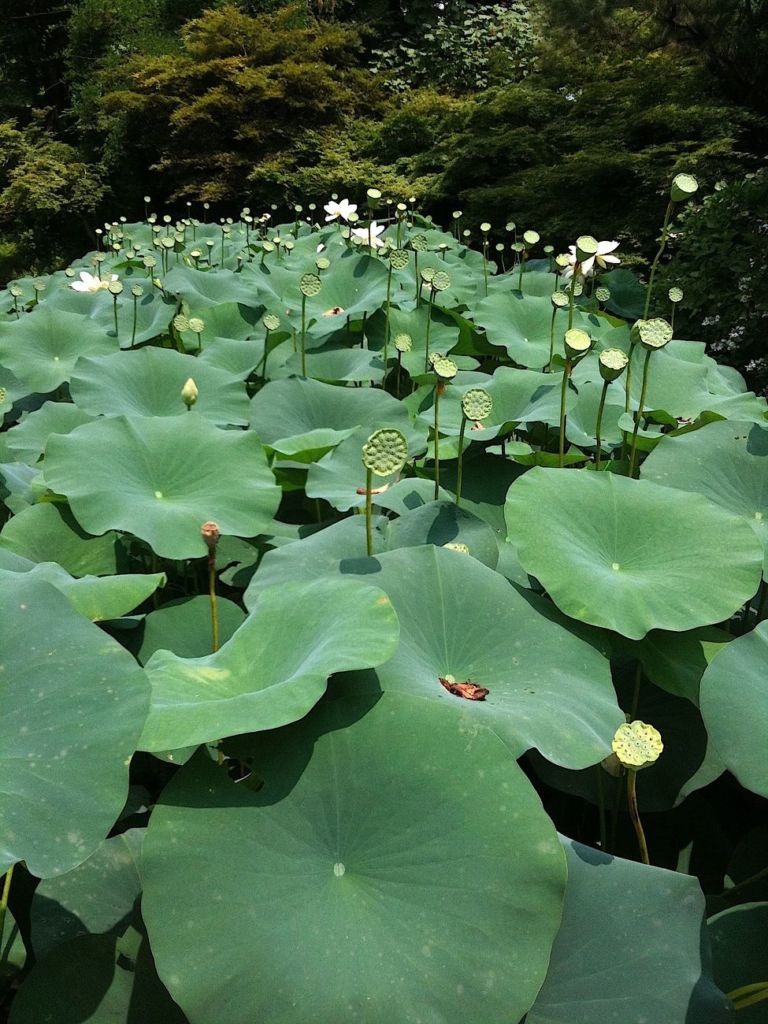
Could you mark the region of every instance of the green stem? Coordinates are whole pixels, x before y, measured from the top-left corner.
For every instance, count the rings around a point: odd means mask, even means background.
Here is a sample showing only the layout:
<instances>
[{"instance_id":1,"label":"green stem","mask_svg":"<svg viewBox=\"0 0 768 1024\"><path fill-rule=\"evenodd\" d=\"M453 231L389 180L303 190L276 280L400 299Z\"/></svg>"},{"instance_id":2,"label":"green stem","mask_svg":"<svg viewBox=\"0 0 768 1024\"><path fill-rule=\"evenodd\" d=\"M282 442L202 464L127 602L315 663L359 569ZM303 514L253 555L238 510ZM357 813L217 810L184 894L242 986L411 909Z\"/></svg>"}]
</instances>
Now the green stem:
<instances>
[{"instance_id":1,"label":"green stem","mask_svg":"<svg viewBox=\"0 0 768 1024\"><path fill-rule=\"evenodd\" d=\"M572 366L570 358L566 356L566 361L563 373L563 378L561 392L560 417L559 448L559 460L558 464L561 469L564 465L565 443L566 409L568 384L571 372Z\"/></svg>"},{"instance_id":2,"label":"green stem","mask_svg":"<svg viewBox=\"0 0 768 1024\"><path fill-rule=\"evenodd\" d=\"M753 990L752 994L749 994L737 1001L734 1000L734 1010L740 1010L756 1004L760 1002L768 1000L768 982L759 983L759 987ZM750 988L752 986L745 986Z\"/></svg>"},{"instance_id":3,"label":"green stem","mask_svg":"<svg viewBox=\"0 0 768 1024\"><path fill-rule=\"evenodd\" d=\"M113 295L113 304L114 324L116 339L118 336L118 326L117 303L117 295Z\"/></svg>"},{"instance_id":4,"label":"green stem","mask_svg":"<svg viewBox=\"0 0 768 1024\"><path fill-rule=\"evenodd\" d=\"M575 264L571 282L571 287L569 291L569 307L568 330L571 330L573 325L573 320L575 300L575 293L577 274L577 270L578 264Z\"/></svg>"},{"instance_id":5,"label":"green stem","mask_svg":"<svg viewBox=\"0 0 768 1024\"><path fill-rule=\"evenodd\" d=\"M550 328L550 340L549 357L547 369L547 372L551 373L553 368L555 328L556 321L557 307L553 306Z\"/></svg>"},{"instance_id":6,"label":"green stem","mask_svg":"<svg viewBox=\"0 0 768 1024\"><path fill-rule=\"evenodd\" d=\"M628 361L626 370L625 387L625 413L628 413L630 409L631 399L632 362L633 354L636 346L636 342L631 342L628 354Z\"/></svg>"},{"instance_id":7,"label":"green stem","mask_svg":"<svg viewBox=\"0 0 768 1024\"><path fill-rule=\"evenodd\" d=\"M456 506L460 507L462 486L463 468L463 445L467 420L462 410L462 416L459 436L458 451L458 460L456 490Z\"/></svg>"},{"instance_id":8,"label":"green stem","mask_svg":"<svg viewBox=\"0 0 768 1024\"><path fill-rule=\"evenodd\" d=\"M135 339L137 326L137 303L138 301L137 296L133 296L133 322L132 327L131 348L133 348L135 343Z\"/></svg>"},{"instance_id":9,"label":"green stem","mask_svg":"<svg viewBox=\"0 0 768 1024\"><path fill-rule=\"evenodd\" d=\"M637 772L629 768L627 782L627 793L629 812L636 834L640 850L641 859L644 864L649 865L650 863L646 839L639 813L636 791L636 778Z\"/></svg>"},{"instance_id":10,"label":"green stem","mask_svg":"<svg viewBox=\"0 0 768 1024\"><path fill-rule=\"evenodd\" d=\"M306 330L306 297L302 293L301 316L301 372L303 377L306 377L306 348L305 344Z\"/></svg>"},{"instance_id":11,"label":"green stem","mask_svg":"<svg viewBox=\"0 0 768 1024\"><path fill-rule=\"evenodd\" d=\"M483 246L483 265L484 281L485 295L488 296L488 277L487 254L487 241L484 241Z\"/></svg>"},{"instance_id":12,"label":"green stem","mask_svg":"<svg viewBox=\"0 0 768 1024\"><path fill-rule=\"evenodd\" d=\"M421 283L418 268L418 250L414 250L414 263L416 286L416 293L415 298L416 304L416 308L418 308L420 304L421 292Z\"/></svg>"},{"instance_id":13,"label":"green stem","mask_svg":"<svg viewBox=\"0 0 768 1024\"><path fill-rule=\"evenodd\" d=\"M431 315L433 306L434 294L434 289L430 288L428 307L428 313L426 329L425 352L425 365L424 369L427 373L429 369L429 350L431 331Z\"/></svg>"},{"instance_id":14,"label":"green stem","mask_svg":"<svg viewBox=\"0 0 768 1024\"><path fill-rule=\"evenodd\" d=\"M439 477L440 473L439 456L439 401L441 386L440 381L435 385L434 406L434 483L435 481L434 496L436 501L439 496Z\"/></svg>"},{"instance_id":15,"label":"green stem","mask_svg":"<svg viewBox=\"0 0 768 1024\"><path fill-rule=\"evenodd\" d=\"M208 575L211 622L212 646L212 653L219 651L219 625L216 590L216 577L215 573L216 563L215 549L208 554Z\"/></svg>"},{"instance_id":16,"label":"green stem","mask_svg":"<svg viewBox=\"0 0 768 1024\"><path fill-rule=\"evenodd\" d=\"M756 882L768 877L768 867L766 867L719 894L721 898L730 899Z\"/></svg>"},{"instance_id":17,"label":"green stem","mask_svg":"<svg viewBox=\"0 0 768 1024\"><path fill-rule=\"evenodd\" d=\"M630 479L634 476L637 452L637 440L640 423L642 417L647 389L649 362L652 351L650 348L646 353L643 371L643 379L639 407L635 415L635 421L632 436L630 459L629 475Z\"/></svg>"},{"instance_id":18,"label":"green stem","mask_svg":"<svg viewBox=\"0 0 768 1024\"><path fill-rule=\"evenodd\" d=\"M390 334L391 293L392 275L393 271L391 261L388 268L386 303L385 325L383 358L384 366L382 382L382 389L386 384L388 361L388 350Z\"/></svg>"},{"instance_id":19,"label":"green stem","mask_svg":"<svg viewBox=\"0 0 768 1024\"><path fill-rule=\"evenodd\" d=\"M6 873L1 896L0 897L0 950L2 946L5 920L13 874L15 865L11 865Z\"/></svg>"},{"instance_id":20,"label":"green stem","mask_svg":"<svg viewBox=\"0 0 768 1024\"><path fill-rule=\"evenodd\" d=\"M518 282L518 289L522 294L522 286L524 263L523 255L521 252L520 257L519 269Z\"/></svg>"},{"instance_id":21,"label":"green stem","mask_svg":"<svg viewBox=\"0 0 768 1024\"><path fill-rule=\"evenodd\" d=\"M598 763L595 767L597 774L598 803L599 813L600 847L603 852L606 852L607 836L606 809L605 802L605 796L602 765Z\"/></svg>"},{"instance_id":22,"label":"green stem","mask_svg":"<svg viewBox=\"0 0 768 1024\"><path fill-rule=\"evenodd\" d=\"M609 383L608 381L604 381L599 404L598 409L596 425L596 469L600 469L602 457L601 444L601 431L603 414Z\"/></svg>"},{"instance_id":23,"label":"green stem","mask_svg":"<svg viewBox=\"0 0 768 1024\"><path fill-rule=\"evenodd\" d=\"M268 351L268 345L270 333L269 329L266 329L264 344L264 351L260 375L264 381L266 379L266 370Z\"/></svg>"},{"instance_id":24,"label":"green stem","mask_svg":"<svg viewBox=\"0 0 768 1024\"><path fill-rule=\"evenodd\" d=\"M373 557L372 515L372 470L367 468L366 475L366 494L365 505L366 527L366 534L367 556Z\"/></svg>"},{"instance_id":25,"label":"green stem","mask_svg":"<svg viewBox=\"0 0 768 1024\"><path fill-rule=\"evenodd\" d=\"M668 237L669 224L674 207L674 203L671 199L667 207L661 233L660 245L652 264L647 287L645 304L644 308L643 319L647 319L649 312L655 276L658 265L665 249Z\"/></svg>"}]
</instances>

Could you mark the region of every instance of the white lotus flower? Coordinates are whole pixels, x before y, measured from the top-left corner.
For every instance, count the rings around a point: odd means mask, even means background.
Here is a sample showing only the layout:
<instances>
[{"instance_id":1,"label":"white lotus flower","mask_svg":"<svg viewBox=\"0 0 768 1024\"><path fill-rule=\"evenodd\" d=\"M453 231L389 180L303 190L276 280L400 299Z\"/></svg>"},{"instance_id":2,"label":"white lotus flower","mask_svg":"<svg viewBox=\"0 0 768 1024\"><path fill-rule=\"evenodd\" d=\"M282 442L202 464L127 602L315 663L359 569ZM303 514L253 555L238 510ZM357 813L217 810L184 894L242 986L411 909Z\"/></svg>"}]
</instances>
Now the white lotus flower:
<instances>
[{"instance_id":1,"label":"white lotus flower","mask_svg":"<svg viewBox=\"0 0 768 1024\"><path fill-rule=\"evenodd\" d=\"M80 279L69 284L72 289L83 293L94 293L108 288L110 281L118 281L118 275L112 275L110 279L100 279L86 271L81 271L79 275Z\"/></svg>"},{"instance_id":2,"label":"white lotus flower","mask_svg":"<svg viewBox=\"0 0 768 1024\"><path fill-rule=\"evenodd\" d=\"M580 272L583 277L593 276L595 262L600 270L607 270L610 265L618 265L621 261L619 257L611 255L619 245L618 241L606 241L598 242L598 249L596 254L580 264ZM569 248L569 264L562 272L563 279L567 281L572 278L577 260L576 255L576 246L572 244Z\"/></svg>"},{"instance_id":3,"label":"white lotus flower","mask_svg":"<svg viewBox=\"0 0 768 1024\"><path fill-rule=\"evenodd\" d=\"M386 225L377 225L376 221L371 221L370 225L367 227L353 229L351 233L353 236L358 238L375 249L380 247L384 247L385 243L379 236L385 231Z\"/></svg>"},{"instance_id":4,"label":"white lotus flower","mask_svg":"<svg viewBox=\"0 0 768 1024\"><path fill-rule=\"evenodd\" d=\"M332 200L325 204L324 209L327 215L325 221L329 222L338 218L348 221L351 214L354 214L357 210L357 205L350 203L349 199L344 199L338 202Z\"/></svg>"}]
</instances>

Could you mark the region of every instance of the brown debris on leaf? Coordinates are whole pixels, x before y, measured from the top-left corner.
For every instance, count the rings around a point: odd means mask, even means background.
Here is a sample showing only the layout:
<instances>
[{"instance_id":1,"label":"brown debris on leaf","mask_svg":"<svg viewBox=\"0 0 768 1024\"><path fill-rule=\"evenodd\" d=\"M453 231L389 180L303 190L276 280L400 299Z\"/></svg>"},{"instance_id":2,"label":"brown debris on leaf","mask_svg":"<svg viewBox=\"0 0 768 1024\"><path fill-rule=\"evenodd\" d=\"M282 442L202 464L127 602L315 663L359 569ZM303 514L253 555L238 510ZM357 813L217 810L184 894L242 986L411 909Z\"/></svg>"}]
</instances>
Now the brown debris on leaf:
<instances>
[{"instance_id":1,"label":"brown debris on leaf","mask_svg":"<svg viewBox=\"0 0 768 1024\"><path fill-rule=\"evenodd\" d=\"M476 701L485 700L485 697L490 693L489 689L469 681L461 683L457 683L453 676L444 677L438 677L441 684L449 693L467 700Z\"/></svg>"}]
</instances>

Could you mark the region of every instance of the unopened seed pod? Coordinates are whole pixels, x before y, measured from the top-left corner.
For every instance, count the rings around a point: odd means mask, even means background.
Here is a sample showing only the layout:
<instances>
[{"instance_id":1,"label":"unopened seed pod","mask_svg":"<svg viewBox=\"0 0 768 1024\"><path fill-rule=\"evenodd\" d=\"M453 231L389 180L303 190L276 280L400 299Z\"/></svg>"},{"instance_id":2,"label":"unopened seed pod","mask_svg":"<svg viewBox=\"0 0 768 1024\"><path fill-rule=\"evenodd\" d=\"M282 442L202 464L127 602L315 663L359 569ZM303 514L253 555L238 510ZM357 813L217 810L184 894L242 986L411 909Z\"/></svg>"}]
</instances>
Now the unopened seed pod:
<instances>
[{"instance_id":1,"label":"unopened seed pod","mask_svg":"<svg viewBox=\"0 0 768 1024\"><path fill-rule=\"evenodd\" d=\"M580 263L592 258L597 254L599 245L598 241L592 236L585 235L579 237L576 241L576 259Z\"/></svg>"},{"instance_id":2,"label":"unopened seed pod","mask_svg":"<svg viewBox=\"0 0 768 1024\"><path fill-rule=\"evenodd\" d=\"M614 348L609 348L601 352L598 359L600 373L603 380L611 382L617 379L622 374L628 363L628 357L626 353L620 349Z\"/></svg>"},{"instance_id":3,"label":"unopened seed pod","mask_svg":"<svg viewBox=\"0 0 768 1024\"><path fill-rule=\"evenodd\" d=\"M689 174L682 173L677 175L673 180L670 191L671 200L674 202L683 202L691 198L698 190L698 182L696 178Z\"/></svg>"}]
</instances>

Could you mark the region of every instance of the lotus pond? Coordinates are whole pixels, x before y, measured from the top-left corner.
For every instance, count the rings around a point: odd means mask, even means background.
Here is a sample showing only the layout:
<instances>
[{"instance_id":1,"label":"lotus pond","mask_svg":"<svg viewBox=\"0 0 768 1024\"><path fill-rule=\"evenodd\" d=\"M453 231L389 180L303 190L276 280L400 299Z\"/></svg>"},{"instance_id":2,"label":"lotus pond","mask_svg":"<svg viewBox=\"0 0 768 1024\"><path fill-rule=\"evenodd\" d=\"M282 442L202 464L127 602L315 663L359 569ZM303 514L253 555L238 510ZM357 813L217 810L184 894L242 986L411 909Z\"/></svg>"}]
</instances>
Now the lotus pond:
<instances>
[{"instance_id":1,"label":"lotus pond","mask_svg":"<svg viewBox=\"0 0 768 1024\"><path fill-rule=\"evenodd\" d=\"M4 512L0 541L0 849L3 1003L12 1024L218 1024L709 1024L768 1021L768 756L768 639L763 576L768 538L768 408L733 369L718 365L695 339L674 337L674 312L685 286L662 292L623 266L615 246L584 235L561 257L534 231L486 226L468 239L458 211L447 231L408 204L386 204L374 189L357 211L344 201L282 217L251 214L219 222L151 214L106 225L96 251L45 278L14 281L0 295L0 483ZM676 210L696 188L685 174L675 180L661 234L659 260Z\"/></svg>"}]
</instances>

